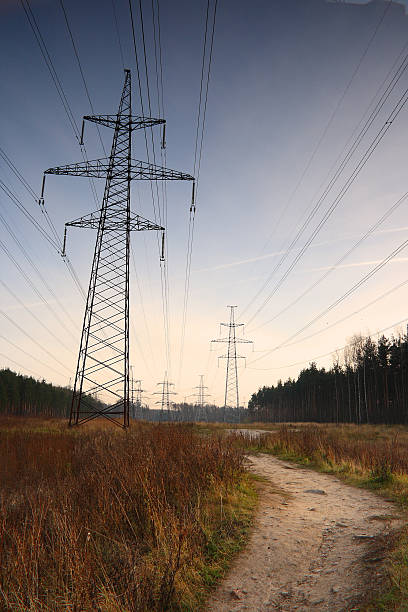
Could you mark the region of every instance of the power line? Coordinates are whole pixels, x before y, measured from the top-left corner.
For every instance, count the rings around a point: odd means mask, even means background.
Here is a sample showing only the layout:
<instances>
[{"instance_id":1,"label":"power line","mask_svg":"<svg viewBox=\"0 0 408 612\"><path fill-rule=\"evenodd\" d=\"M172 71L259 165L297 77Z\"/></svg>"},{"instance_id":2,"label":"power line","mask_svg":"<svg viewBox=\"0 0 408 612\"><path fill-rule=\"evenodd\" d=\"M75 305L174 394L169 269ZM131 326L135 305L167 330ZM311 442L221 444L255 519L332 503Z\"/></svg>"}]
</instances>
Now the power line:
<instances>
[{"instance_id":1,"label":"power line","mask_svg":"<svg viewBox=\"0 0 408 612\"><path fill-rule=\"evenodd\" d=\"M200 123L201 114L202 110L202 97L204 77L205 62L207 41L208 21L210 4L210 0L207 0L206 16L205 21L205 28L203 46L202 60L201 73L200 84L199 99L197 120L195 141L194 158L193 173L194 177L196 173L197 158L199 137Z\"/></svg>"},{"instance_id":2,"label":"power line","mask_svg":"<svg viewBox=\"0 0 408 612\"><path fill-rule=\"evenodd\" d=\"M40 202L38 196L22 174L15 165L2 148L0 146L0 155L13 173L19 180L36 203ZM45 238L45 234L52 240L47 233L41 227L35 219L11 191L10 191L3 182L0 186L3 190L18 207L20 210ZM43 215L53 234L55 244L52 244L53 248L60 254L62 254L63 246L55 227L45 205L44 200L41 200L40 208ZM74 267L66 255L62 258L73 281L82 297L86 297L85 293Z\"/></svg>"},{"instance_id":3,"label":"power line","mask_svg":"<svg viewBox=\"0 0 408 612\"><path fill-rule=\"evenodd\" d=\"M92 112L94 113L94 109L87 84L77 48L69 22L65 8L62 0L60 0L60 4L68 31L73 47L76 58L85 90ZM106 156L106 152L100 132L99 126L97 126L98 133L101 144L103 151ZM120 40L119 31L117 30L118 37L122 60L123 62L123 54L121 45ZM113 4L113 8L116 24L117 26L116 12ZM136 337L137 342L141 352L141 348L137 336ZM94 189L94 198L96 194ZM144 360L144 356L142 352L142 357ZM78 135L78 129L77 132Z\"/></svg>"},{"instance_id":4,"label":"power line","mask_svg":"<svg viewBox=\"0 0 408 612\"><path fill-rule=\"evenodd\" d=\"M285 345L285 348L291 346L301 343L310 339L316 336L326 332L347 320L362 312L371 306L377 303L395 292L408 284L408 280L405 280L392 288L383 293L379 296L365 304L361 307L354 311L344 316L330 324L321 329L314 332L306 336L299 340L296 340ZM262 353L266 353L270 350L268 349L264 350L258 350L253 352Z\"/></svg>"},{"instance_id":5,"label":"power line","mask_svg":"<svg viewBox=\"0 0 408 612\"><path fill-rule=\"evenodd\" d=\"M78 51L73 35L72 31L64 5L63 0L60 0L60 4L63 14L64 18L73 48L74 52L78 65L80 73L85 90L90 106L92 114L96 114L95 113L93 105L83 70ZM100 142L105 155L107 155L100 131L99 125L97 125L97 130Z\"/></svg>"},{"instance_id":6,"label":"power line","mask_svg":"<svg viewBox=\"0 0 408 612\"><path fill-rule=\"evenodd\" d=\"M20 0L28 21L36 40L45 63L51 76L53 82L57 90L58 95L63 105L64 109L74 133L74 135L80 146L81 153L84 161L88 161L86 149L82 143L81 135L69 102L62 86L61 81L56 70L44 39L41 33L38 23L30 6L29 0ZM94 181L90 177L89 182L95 203L97 203L98 199Z\"/></svg>"},{"instance_id":7,"label":"power line","mask_svg":"<svg viewBox=\"0 0 408 612\"><path fill-rule=\"evenodd\" d=\"M52 242L52 238L44 231L35 219L27 210L18 199L6 186L3 182L0 182L0 187L12 200L35 227L47 240ZM0 148L0 155L34 200L38 202L39 198L31 186L7 155L4 150ZM40 208L45 217L46 221L53 233L55 244L52 244L53 248L60 254L62 254L62 244L54 225L42 199ZM85 298L85 293L77 274L72 264L66 255L63 259L69 273L83 298Z\"/></svg>"},{"instance_id":8,"label":"power line","mask_svg":"<svg viewBox=\"0 0 408 612\"><path fill-rule=\"evenodd\" d=\"M0 314L10 323L15 327L26 337L30 340L39 348L43 351L56 362L69 372L69 370L65 364L64 364L56 357L49 351L44 347L44 345L37 341L17 323L2 310L0 310Z\"/></svg>"},{"instance_id":9,"label":"power line","mask_svg":"<svg viewBox=\"0 0 408 612\"><path fill-rule=\"evenodd\" d=\"M159 114L159 118L164 118L164 103L163 96L164 98L163 78L162 53L160 19L160 15L159 0L157 0L157 27L156 24L156 13L154 7L154 0L151 0L152 18L153 26L154 48L155 60L156 82L157 95ZM164 145L164 137L162 141Z\"/></svg>"},{"instance_id":10,"label":"power line","mask_svg":"<svg viewBox=\"0 0 408 612\"><path fill-rule=\"evenodd\" d=\"M46 241L50 244L57 253L60 253L59 246L55 241L42 227L38 222L25 207L13 192L8 188L4 182L0 178L0 188L10 199L30 222L41 234Z\"/></svg>"},{"instance_id":11,"label":"power line","mask_svg":"<svg viewBox=\"0 0 408 612\"><path fill-rule=\"evenodd\" d=\"M408 99L408 87L397 102L384 123L364 153L362 157L340 190L338 194L324 214L311 234L284 274L281 277L267 297L254 313L248 322L248 326L254 319L264 308L279 289L325 224L344 197L378 146L405 105Z\"/></svg>"},{"instance_id":12,"label":"power line","mask_svg":"<svg viewBox=\"0 0 408 612\"><path fill-rule=\"evenodd\" d=\"M183 306L180 348L179 371L179 384L183 365L183 360L187 317L190 288L191 267L194 237L196 207L195 202L197 197L200 174L207 107L209 86L211 71L216 20L218 0L215 0L214 7L211 34L210 47L207 71L204 102L202 102L205 65L208 31L208 22L209 16L210 0L207 3L203 49L197 122L195 142L193 174L196 179L193 188L192 202L189 213L189 218L187 248L185 273ZM200 129L201 133L199 138Z\"/></svg>"},{"instance_id":13,"label":"power line","mask_svg":"<svg viewBox=\"0 0 408 612\"><path fill-rule=\"evenodd\" d=\"M286 340L269 351L264 355L253 360L249 363L254 363L266 357L273 352L287 345L296 337L320 319L337 306L358 289L373 276L379 271L391 260L405 248L408 246L408 238L365 275L347 291L305 325L299 330L293 334Z\"/></svg>"},{"instance_id":14,"label":"power line","mask_svg":"<svg viewBox=\"0 0 408 612\"><path fill-rule=\"evenodd\" d=\"M161 261L161 279L162 289L163 311L165 334L166 357L167 365L167 370L171 373L171 362L169 316L169 294L168 271L168 251L167 249L166 257L167 261ZM142 1L139 0L139 7L144 59L146 85L149 113L151 116L151 101L148 70L144 28L144 23L142 5ZM163 201L163 214L161 217L160 206L160 199L157 180L155 182L156 194L159 212L159 219L163 219L163 224L166 216L165 205ZM151 128L151 142L153 159L153 163L156 164L156 155L153 135L153 131Z\"/></svg>"},{"instance_id":15,"label":"power line","mask_svg":"<svg viewBox=\"0 0 408 612\"><path fill-rule=\"evenodd\" d=\"M68 351L71 352L71 349L61 340L60 336L58 336L52 332L48 326L29 308L13 291L4 281L0 279L0 283L17 302L36 320L36 322L60 344Z\"/></svg>"},{"instance_id":16,"label":"power line","mask_svg":"<svg viewBox=\"0 0 408 612\"><path fill-rule=\"evenodd\" d=\"M154 45L155 63L157 98L159 117L165 117L164 98L163 73L163 68L160 17L160 9L159 0L157 0L157 29L156 26L156 13L154 7L154 0L151 0ZM166 302L166 323L168 340L167 344L168 348L167 369L171 371L170 352L170 329L169 325L170 315L170 297L168 271L169 253L167 233L164 238L166 254L165 260L160 262L164 273L164 291ZM168 228L168 215L167 184L165 180L161 183L163 206L163 225ZM167 160L165 134L165 125L163 125L162 140L160 151L162 166L166 168L167 164Z\"/></svg>"},{"instance_id":17,"label":"power line","mask_svg":"<svg viewBox=\"0 0 408 612\"><path fill-rule=\"evenodd\" d=\"M125 69L125 65L123 51L120 34L118 23L117 15L115 5L115 0L111 0L113 14L114 18L116 33L118 41L122 66L123 69Z\"/></svg>"},{"instance_id":18,"label":"power line","mask_svg":"<svg viewBox=\"0 0 408 612\"><path fill-rule=\"evenodd\" d=\"M58 93L58 95L64 108L70 124L79 143L80 140L80 135L76 121L71 108L65 94L60 80L54 66L46 44L37 23L34 15L31 9L29 0L20 0L21 4L34 35L36 39L42 55Z\"/></svg>"},{"instance_id":19,"label":"power line","mask_svg":"<svg viewBox=\"0 0 408 612\"><path fill-rule=\"evenodd\" d=\"M0 219L5 227L10 236L11 236L19 248L23 255L26 260L33 269L41 281L48 291L53 297L62 311L76 329L76 323L72 318L69 312L67 311L55 292L46 280L41 272L31 257L1 213L0 214Z\"/></svg>"},{"instance_id":20,"label":"power line","mask_svg":"<svg viewBox=\"0 0 408 612\"><path fill-rule=\"evenodd\" d=\"M381 26L392 3L392 0L388 0L388 4L386 4L384 11L381 16L352 74L334 108L324 129L305 166L280 215L274 227L273 231L267 240L259 254L263 253L277 231L284 216L299 189L319 150L338 112L350 89L356 77Z\"/></svg>"},{"instance_id":21,"label":"power line","mask_svg":"<svg viewBox=\"0 0 408 612\"><path fill-rule=\"evenodd\" d=\"M366 233L343 255L318 279L297 297L270 319L264 323L252 329L254 331L270 323L289 310L293 306L296 304L322 282L344 261L370 236L381 226L384 221L408 198L408 192L407 192L388 209L384 215L372 225Z\"/></svg>"},{"instance_id":22,"label":"power line","mask_svg":"<svg viewBox=\"0 0 408 612\"><path fill-rule=\"evenodd\" d=\"M137 286L139 294L139 299L143 317L144 324L146 329L147 339L150 351L152 361L154 364L155 360L152 345L150 331L147 321L146 314L144 306L144 302L140 284L140 281L136 266L134 254L134 250L135 249L131 248L131 258Z\"/></svg>"},{"instance_id":23,"label":"power line","mask_svg":"<svg viewBox=\"0 0 408 612\"><path fill-rule=\"evenodd\" d=\"M44 296L42 294L11 253L4 243L0 239L0 247L6 255L18 270L28 284L54 317L65 331L72 337L73 337L71 332L60 318Z\"/></svg>"},{"instance_id":24,"label":"power line","mask_svg":"<svg viewBox=\"0 0 408 612\"><path fill-rule=\"evenodd\" d=\"M167 272L167 267L161 265L160 268L161 295L162 299L163 323L165 350L167 370L170 370L170 349L169 342L168 305L165 280ZM136 40L135 28L132 5L132 0L128 0L133 44L136 66L139 92L142 115L144 115L144 108L142 88L140 71ZM155 221L162 225L161 218L160 204L158 199L156 213L156 205L152 181L150 181L150 188L152 200L154 216ZM150 156L146 130L144 130L144 137L148 162L150 165ZM148 86L147 63L145 54L145 66L147 82L147 88ZM158 237L157 240L157 245L160 254L160 245ZM150 92L148 91L149 109L150 107ZM143 19L141 5L139 5L141 16ZM157 184L156 182L157 196L158 198L158 192Z\"/></svg>"},{"instance_id":25,"label":"power line","mask_svg":"<svg viewBox=\"0 0 408 612\"><path fill-rule=\"evenodd\" d=\"M206 82L206 90L205 95L203 115L201 135L200 141L200 145L197 170L196 193L197 196L199 183L201 165L203 144L207 108L208 98L209 84L211 73L214 40L218 0L215 0L212 27L210 48L208 66Z\"/></svg>"},{"instance_id":26,"label":"power line","mask_svg":"<svg viewBox=\"0 0 408 612\"><path fill-rule=\"evenodd\" d=\"M183 360L185 337L188 298L190 283L190 275L192 251L194 233L195 215L195 205L193 201L189 213L187 248L185 274L184 286L183 309L182 316L180 348L179 369L178 383L180 384L181 375L183 364ZM209 12L210 6L210 0L207 1L202 59L200 84L195 141L194 153L193 176L196 176L197 161L199 137L202 108L202 100L204 76L206 54Z\"/></svg>"},{"instance_id":27,"label":"power line","mask_svg":"<svg viewBox=\"0 0 408 612\"><path fill-rule=\"evenodd\" d=\"M66 375L60 372L56 369L38 358L38 355L33 355L20 347L7 338L0 334L0 338L12 346L32 359L37 363L39 363L45 366L46 370L52 370L60 376L64 378Z\"/></svg>"},{"instance_id":28,"label":"power line","mask_svg":"<svg viewBox=\"0 0 408 612\"><path fill-rule=\"evenodd\" d=\"M372 111L352 143L334 174L329 181L320 197L314 206L299 230L277 264L275 266L260 289L244 308L241 315L245 313L261 294L270 282L274 275L285 261L305 230L319 210L328 194L332 189L371 126L405 72L408 65L408 54L406 54ZM251 318L248 325L263 308L272 296L270 296ZM284 281L280 280L277 284L278 286ZM383 126L377 136L385 128ZM293 267L297 264L297 260L293 263Z\"/></svg>"},{"instance_id":29,"label":"power line","mask_svg":"<svg viewBox=\"0 0 408 612\"><path fill-rule=\"evenodd\" d=\"M311 363L334 354L345 349L350 345L346 344L329 352L306 360L290 364L283 366L274 367L270 368L255 368L248 366L248 369L260 371L267 371L280 369L284 369L297 366L306 363ZM405 318L377 331L374 335L378 336L380 334L399 325L408 321L408 318Z\"/></svg>"},{"instance_id":30,"label":"power line","mask_svg":"<svg viewBox=\"0 0 408 612\"><path fill-rule=\"evenodd\" d=\"M161 271L162 296L163 304L163 313L165 333L166 358L167 364L167 370L171 373L171 355L170 324L169 303L170 299L169 294L168 267L169 254L167 248L166 259L162 258L160 263ZM150 117L152 113L149 79L145 38L143 11L142 8L142 0L139 0L139 7L144 61L146 85L149 113ZM166 200L163 201L163 212L161 217L160 208L160 199L157 179L155 182L156 192L159 214L159 219L162 219L161 223L167 223L167 219ZM153 132L150 128L153 163L156 164L156 156ZM162 194L165 195L164 189ZM160 114L160 106L159 111Z\"/></svg>"},{"instance_id":31,"label":"power line","mask_svg":"<svg viewBox=\"0 0 408 612\"><path fill-rule=\"evenodd\" d=\"M2 357L5 361L13 363L15 365L23 370L30 372L35 375L38 379L42 378L42 375L36 372L31 369L26 367L12 359L7 355L0 353L0 357Z\"/></svg>"},{"instance_id":32,"label":"power line","mask_svg":"<svg viewBox=\"0 0 408 612\"><path fill-rule=\"evenodd\" d=\"M353 312L348 314L322 329L317 331L312 334L292 343L291 343L286 346L291 346L300 342L305 341L330 329L336 326L354 316L362 312L371 306L377 303L383 299L387 297L408 284L408 280L406 280L398 284L389 290L388 290L376 298Z\"/></svg>"}]
</instances>

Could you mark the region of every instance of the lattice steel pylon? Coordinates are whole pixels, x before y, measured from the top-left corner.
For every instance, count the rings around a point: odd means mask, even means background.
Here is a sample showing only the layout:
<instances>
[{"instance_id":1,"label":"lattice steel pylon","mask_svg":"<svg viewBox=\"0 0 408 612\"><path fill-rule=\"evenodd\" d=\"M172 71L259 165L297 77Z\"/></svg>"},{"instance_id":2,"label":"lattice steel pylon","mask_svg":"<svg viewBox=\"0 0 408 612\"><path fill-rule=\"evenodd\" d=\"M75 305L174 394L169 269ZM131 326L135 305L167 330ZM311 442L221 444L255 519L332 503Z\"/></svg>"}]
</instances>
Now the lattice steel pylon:
<instances>
[{"instance_id":1,"label":"lattice steel pylon","mask_svg":"<svg viewBox=\"0 0 408 612\"><path fill-rule=\"evenodd\" d=\"M238 372L237 359L246 359L245 356L238 355L236 346L238 343L247 344L252 344L253 342L244 338L237 337L236 329L245 325L241 323L235 323L235 315L234 310L237 306L227 306L230 310L230 323L221 323L220 326L224 326L229 328L228 337L212 340L211 343L227 343L227 354L217 358L219 359L227 359L226 368L225 397L224 402L224 421L225 419L225 412L228 407L239 409L239 395Z\"/></svg>"},{"instance_id":2,"label":"lattice steel pylon","mask_svg":"<svg viewBox=\"0 0 408 612\"><path fill-rule=\"evenodd\" d=\"M193 397L197 398L195 404L199 409L199 413L200 419L204 414L204 407L206 403L206 398L210 396L210 394L205 392L207 388L208 390L208 387L204 385L204 375L200 375L200 381L199 385L193 388L198 390L197 393L193 394Z\"/></svg>"},{"instance_id":3,"label":"lattice steel pylon","mask_svg":"<svg viewBox=\"0 0 408 612\"><path fill-rule=\"evenodd\" d=\"M157 383L158 386L162 386L162 390L158 392L154 392L153 394L161 394L161 400L154 402L161 405L161 412L163 417L164 411L167 411L168 417L170 417L171 405L172 404L170 398L171 395L175 395L178 393L169 389L174 386L174 383L169 382L167 372L165 372L164 382Z\"/></svg>"},{"instance_id":4,"label":"lattice steel pylon","mask_svg":"<svg viewBox=\"0 0 408 612\"><path fill-rule=\"evenodd\" d=\"M194 180L192 176L148 163L132 159L132 131L166 123L163 119L132 116L131 103L131 70L125 70L125 79L117 114L85 116L84 120L114 129L110 157L52 168L45 171L44 176L48 174L82 176L106 179L101 209L66 224L70 226L97 229L97 234L83 324L69 421L70 425L79 425L97 417L103 417L122 427L129 427L130 386L129 375L129 271L130 231L165 230L161 226L138 215L132 215L130 202L131 194L130 184L132 180ZM100 403L94 402L94 397L98 397ZM65 229L63 254L65 254ZM83 121L81 139L85 125ZM41 198L44 192L44 181Z\"/></svg>"},{"instance_id":5,"label":"lattice steel pylon","mask_svg":"<svg viewBox=\"0 0 408 612\"><path fill-rule=\"evenodd\" d=\"M139 379L135 380L133 374L133 366L130 366L130 414L131 418L136 418L137 413L141 410L142 406L142 393L146 391L141 386L142 381Z\"/></svg>"}]
</instances>

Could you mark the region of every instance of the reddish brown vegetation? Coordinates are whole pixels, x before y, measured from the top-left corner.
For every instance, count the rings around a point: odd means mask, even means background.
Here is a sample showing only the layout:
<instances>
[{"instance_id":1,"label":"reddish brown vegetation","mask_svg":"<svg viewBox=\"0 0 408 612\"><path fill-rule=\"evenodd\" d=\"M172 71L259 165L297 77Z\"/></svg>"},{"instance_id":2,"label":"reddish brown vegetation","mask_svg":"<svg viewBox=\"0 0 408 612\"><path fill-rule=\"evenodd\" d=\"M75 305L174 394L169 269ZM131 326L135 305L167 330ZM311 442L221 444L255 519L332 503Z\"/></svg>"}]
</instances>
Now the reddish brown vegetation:
<instances>
[{"instance_id":1,"label":"reddish brown vegetation","mask_svg":"<svg viewBox=\"0 0 408 612\"><path fill-rule=\"evenodd\" d=\"M319 467L328 468L334 471L358 472L360 475L365 474L372 479L385 480L393 475L405 476L408 472L408 438L406 428L401 427L340 425L309 425L297 424L293 426L282 425L271 433L262 434L259 438L243 434L231 434L240 447L263 452L271 452L280 456L313 463Z\"/></svg>"},{"instance_id":2,"label":"reddish brown vegetation","mask_svg":"<svg viewBox=\"0 0 408 612\"><path fill-rule=\"evenodd\" d=\"M228 491L243 473L242 454L227 441L213 437L201 438L188 427L179 425L135 426L127 433L94 429L41 431L12 429L4 423L0 435L0 581L2 610L115 610L119 611L179 609L194 583L200 586L200 568L204 563L208 539L226 517L218 509L214 512L215 500Z\"/></svg>"}]
</instances>

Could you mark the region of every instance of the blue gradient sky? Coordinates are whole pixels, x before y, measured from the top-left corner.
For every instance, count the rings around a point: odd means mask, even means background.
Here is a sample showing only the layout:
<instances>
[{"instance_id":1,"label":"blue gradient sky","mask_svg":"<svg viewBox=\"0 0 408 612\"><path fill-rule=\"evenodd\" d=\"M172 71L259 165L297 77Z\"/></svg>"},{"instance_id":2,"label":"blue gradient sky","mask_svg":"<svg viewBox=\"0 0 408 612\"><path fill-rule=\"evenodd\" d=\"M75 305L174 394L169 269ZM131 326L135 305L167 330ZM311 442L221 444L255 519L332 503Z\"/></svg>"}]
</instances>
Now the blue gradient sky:
<instances>
[{"instance_id":1,"label":"blue gradient sky","mask_svg":"<svg viewBox=\"0 0 408 612\"><path fill-rule=\"evenodd\" d=\"M264 309L252 317L274 286L274 282L247 308L323 191L335 163L408 40L408 20L402 3L392 3L357 72L359 63L383 15L387 2L331 3L320 0L219 0L198 200L185 349L180 373L180 344L190 189L189 183L168 184L168 260L170 284L171 377L181 398L190 394L202 373L216 403L223 400L224 368L217 368L217 351L209 353L209 340L218 337L218 323L228 316L226 304L237 304L239 321L251 321L245 335L255 341L255 351L265 351L279 345L316 316L407 238L408 219L406 202L326 280L293 307L269 324L263 325L321 276L325 269L333 265L408 188L406 169L407 109L403 109L343 200L289 276ZM62 326L0 249L1 279L53 333L47 333L7 290L0 285L2 310L33 337L31 341L2 316L0 365L41 376L57 384L67 384L74 373L84 305L61 260L1 191L0 209L71 316L70 322L26 261L1 222L0 238L67 326ZM80 150L19 1L3 1L0 6L1 146L37 192L45 168L81 160ZM374 333L407 317L408 285L340 324L329 326L408 278L406 249L363 287L297 339L323 329L322 334L269 354L248 352L248 367L241 371L241 398L247 400L258 387L297 374L302 365L290 366L333 351L355 333ZM206 2L177 0L161 3L165 116L167 120L167 166L192 173ZM83 2L64 0L96 113L110 113L116 110L124 75L110 0ZM145 389L152 393L165 371L159 260L154 236L147 233L132 236L143 306L132 271L132 364ZM77 122L90 110L59 2L32 0L31 5ZM96 208L86 179L49 176L46 189L46 207L62 236L64 223ZM337 194L408 84L407 70L298 245L274 278L278 281ZM87 285L95 236L93 231L70 229L66 248L83 285ZM140 114L127 1L115 0L125 64L133 71L134 112ZM1 160L0 176L42 224L39 208ZM153 112L157 114L150 2L144 2ZM145 186L133 186L133 211L153 219L152 203ZM103 156L95 128L88 124L85 138L89 159ZM146 159L143 139L139 133L134 138L134 158ZM330 356L318 360L319 365L331 364ZM318 151L304 173L319 140ZM109 148L109 130L102 134Z\"/></svg>"}]
</instances>

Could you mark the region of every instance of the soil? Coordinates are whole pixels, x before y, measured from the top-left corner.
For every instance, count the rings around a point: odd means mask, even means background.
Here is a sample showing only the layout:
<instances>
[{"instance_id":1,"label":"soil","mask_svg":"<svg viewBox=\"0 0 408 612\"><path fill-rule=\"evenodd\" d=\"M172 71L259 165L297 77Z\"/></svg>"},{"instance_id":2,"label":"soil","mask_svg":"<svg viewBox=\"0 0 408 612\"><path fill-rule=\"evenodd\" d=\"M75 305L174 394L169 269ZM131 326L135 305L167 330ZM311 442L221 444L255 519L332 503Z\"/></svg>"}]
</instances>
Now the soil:
<instances>
[{"instance_id":1,"label":"soil","mask_svg":"<svg viewBox=\"0 0 408 612\"><path fill-rule=\"evenodd\" d=\"M237 558L228 576L215 592L209 603L208 611L215 612L246 610L267 612L272 610L305 612L316 610L335 612L361 610L361 603L371 598L384 582L384 560L385 554L402 523L398 510L393 504L369 491L349 486L332 476L323 474L279 460L269 455L259 455L249 459L253 472L263 478L260 488L260 504L252 533L247 547Z\"/></svg>"}]
</instances>

